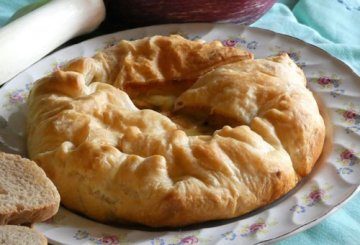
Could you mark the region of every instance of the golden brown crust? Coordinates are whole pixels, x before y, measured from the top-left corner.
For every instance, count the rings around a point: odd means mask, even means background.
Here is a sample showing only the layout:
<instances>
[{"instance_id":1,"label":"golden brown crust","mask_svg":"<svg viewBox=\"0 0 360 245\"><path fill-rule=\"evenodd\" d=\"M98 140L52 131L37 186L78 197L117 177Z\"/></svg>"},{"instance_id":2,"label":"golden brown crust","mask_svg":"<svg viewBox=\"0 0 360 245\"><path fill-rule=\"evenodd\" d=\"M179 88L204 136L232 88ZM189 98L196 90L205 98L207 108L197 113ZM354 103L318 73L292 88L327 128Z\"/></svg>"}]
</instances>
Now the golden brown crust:
<instances>
[{"instance_id":1,"label":"golden brown crust","mask_svg":"<svg viewBox=\"0 0 360 245\"><path fill-rule=\"evenodd\" d=\"M324 125L313 97L305 87L306 81L302 72L286 55L262 60L254 60L246 51L222 47L217 43L208 45L189 41L176 37L157 37L132 42L124 42L92 58L78 60L36 83L29 96L28 139L29 154L46 172L58 188L65 206L101 221L123 221L139 223L151 226L180 226L210 220L235 217L265 205L284 195L295 186L299 179L310 171L321 151L324 138ZM146 109L139 109L131 102L153 93L126 93L129 85L140 84L150 90L157 84L162 88L171 87L175 80L179 83L191 81L187 86L177 86L174 92L167 92L175 97L175 111L157 111ZM200 122L204 119L211 123L205 131L210 133L203 135L197 131L191 135L185 125ZM167 55L168 65L161 62L156 63L152 52L160 56ZM189 112L194 119L178 124L179 119L188 117ZM184 68L182 62L187 59L191 60ZM318 142L318 148L306 140ZM284 128L289 131L287 139L283 132ZM130 52L131 62L126 64ZM305 156L305 162L298 161Z\"/></svg>"},{"instance_id":2,"label":"golden brown crust","mask_svg":"<svg viewBox=\"0 0 360 245\"><path fill-rule=\"evenodd\" d=\"M249 125L256 132L261 135L268 134L258 127L260 120L271 124L276 132L279 142L289 154L293 162L295 171L302 177L308 174L322 151L325 134L324 123L313 95L305 86L306 82L303 72L297 66L285 53L284 55L273 57L267 59L247 60L236 63L225 65L203 76L190 88L178 97L175 106L175 110L185 110L189 111L193 109L201 108L213 115L220 115L228 121L235 125L244 124Z\"/></svg>"}]
</instances>

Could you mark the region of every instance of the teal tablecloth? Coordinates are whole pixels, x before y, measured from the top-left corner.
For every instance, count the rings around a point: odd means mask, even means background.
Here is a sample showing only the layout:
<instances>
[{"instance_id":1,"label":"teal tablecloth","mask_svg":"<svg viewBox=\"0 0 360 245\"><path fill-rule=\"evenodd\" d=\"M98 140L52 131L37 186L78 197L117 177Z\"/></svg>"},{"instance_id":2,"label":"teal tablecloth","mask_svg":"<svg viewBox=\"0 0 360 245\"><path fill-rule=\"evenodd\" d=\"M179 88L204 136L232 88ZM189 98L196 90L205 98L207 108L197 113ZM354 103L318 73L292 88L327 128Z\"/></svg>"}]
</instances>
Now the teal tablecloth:
<instances>
[{"instance_id":1,"label":"teal tablecloth","mask_svg":"<svg viewBox=\"0 0 360 245\"><path fill-rule=\"evenodd\" d=\"M27 13L32 10L50 1L51 0L0 0L0 27L6 24L10 21L22 15Z\"/></svg>"},{"instance_id":2,"label":"teal tablecloth","mask_svg":"<svg viewBox=\"0 0 360 245\"><path fill-rule=\"evenodd\" d=\"M254 26L272 30L299 38L317 46L327 51L333 55L347 63L357 74L360 74L360 0L282 0L275 4L269 12L255 23L252 25ZM360 193L343 207L331 215L319 224L308 230L278 242L281 245L293 245L304 244L308 245L325 244L331 245L332 244L351 245L360 244ZM49 0L0 0L0 26L4 25L20 9L27 5L26 10L19 13L26 12Z\"/></svg>"}]
</instances>

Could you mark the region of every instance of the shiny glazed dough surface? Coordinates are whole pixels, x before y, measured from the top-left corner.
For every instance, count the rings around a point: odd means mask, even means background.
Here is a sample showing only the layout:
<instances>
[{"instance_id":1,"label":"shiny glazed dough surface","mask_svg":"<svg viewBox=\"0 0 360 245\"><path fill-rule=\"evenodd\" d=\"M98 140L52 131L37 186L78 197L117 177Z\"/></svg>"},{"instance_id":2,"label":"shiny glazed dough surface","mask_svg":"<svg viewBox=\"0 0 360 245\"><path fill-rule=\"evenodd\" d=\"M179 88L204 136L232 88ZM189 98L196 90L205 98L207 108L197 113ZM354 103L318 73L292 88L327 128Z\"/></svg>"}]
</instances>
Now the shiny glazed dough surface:
<instances>
[{"instance_id":1,"label":"shiny glazed dough surface","mask_svg":"<svg viewBox=\"0 0 360 245\"><path fill-rule=\"evenodd\" d=\"M169 226L181 226L205 221L235 217L270 203L285 194L310 172L322 150L325 134L324 123L313 95L306 87L306 80L303 73L286 54L265 59L253 59L252 54L240 49L224 47L218 42L206 43L186 40L178 36L156 36L134 41L125 41L90 58L80 58L71 62L67 66L36 82L29 96L28 133L28 149L30 157L42 167L58 188L65 206L102 222L125 222L138 223L156 227Z\"/></svg>"}]
</instances>

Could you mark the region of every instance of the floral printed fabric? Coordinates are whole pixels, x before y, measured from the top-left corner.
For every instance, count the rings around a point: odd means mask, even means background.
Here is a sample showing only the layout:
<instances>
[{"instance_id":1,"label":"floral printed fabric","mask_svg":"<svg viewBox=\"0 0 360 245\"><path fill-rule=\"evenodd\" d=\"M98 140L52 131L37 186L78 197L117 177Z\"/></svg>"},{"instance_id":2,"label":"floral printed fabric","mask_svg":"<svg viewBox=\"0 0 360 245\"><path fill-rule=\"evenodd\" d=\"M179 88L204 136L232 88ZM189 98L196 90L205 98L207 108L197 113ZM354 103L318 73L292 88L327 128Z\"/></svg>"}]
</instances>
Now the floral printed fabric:
<instances>
[{"instance_id":1,"label":"floral printed fabric","mask_svg":"<svg viewBox=\"0 0 360 245\"><path fill-rule=\"evenodd\" d=\"M320 0L316 1L310 0L283 0L275 4L269 12L255 23L252 25L254 26L293 36L306 41L325 50L334 56L348 64L357 74L360 74L360 29L358 26L360 18L360 1L356 0ZM359 244L360 238L360 194L358 194L344 206L319 224L312 228L279 242L278 245L317 244ZM358 164L356 153L345 151L339 153L342 161ZM324 86L328 84L335 88L335 84L336 78L327 78L323 77L315 82ZM301 206L293 207L293 211L299 214L309 207L308 202ZM351 108L347 112L338 112L347 120L354 116L351 112ZM338 171L345 171L351 169L346 166ZM354 106L360 104L360 101L353 101ZM320 195L326 192L313 192Z\"/></svg>"}]
</instances>

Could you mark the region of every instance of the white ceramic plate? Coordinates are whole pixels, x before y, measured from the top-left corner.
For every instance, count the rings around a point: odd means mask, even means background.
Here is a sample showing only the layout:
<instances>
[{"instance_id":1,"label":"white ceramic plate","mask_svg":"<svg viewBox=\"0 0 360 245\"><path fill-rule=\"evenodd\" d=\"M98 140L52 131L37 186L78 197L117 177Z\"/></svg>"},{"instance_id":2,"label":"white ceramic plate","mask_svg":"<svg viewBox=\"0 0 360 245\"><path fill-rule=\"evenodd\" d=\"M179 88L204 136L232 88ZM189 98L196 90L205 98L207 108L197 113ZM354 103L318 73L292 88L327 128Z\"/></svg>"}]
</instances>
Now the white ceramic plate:
<instances>
[{"instance_id":1,"label":"white ceramic plate","mask_svg":"<svg viewBox=\"0 0 360 245\"><path fill-rule=\"evenodd\" d=\"M16 77L0 89L0 150L27 155L24 135L26 114L26 97L34 81L52 71L57 67L71 59L80 56L91 56L97 51L112 45L121 39L135 39L156 34L165 34L179 33L190 39L221 40L225 45L247 48L258 58L287 52L296 63L303 68L308 79L308 86L319 95L324 104L333 127L331 133L333 146L327 157L317 164L313 172L293 191L273 204L250 214L229 221L209 223L180 230L145 230L138 227L129 228L109 226L95 222L61 208L58 214L47 222L34 225L37 229L45 233L51 243L59 244L139 244L166 245L173 244L250 244L271 242L311 227L347 201L359 190L360 174L360 79L343 63L319 49L296 39L264 30L228 24L184 24L180 25L165 25L148 27L125 31L95 38L61 50L40 61Z\"/></svg>"}]
</instances>

